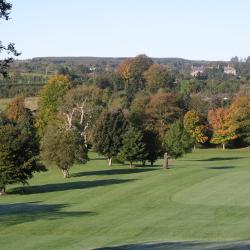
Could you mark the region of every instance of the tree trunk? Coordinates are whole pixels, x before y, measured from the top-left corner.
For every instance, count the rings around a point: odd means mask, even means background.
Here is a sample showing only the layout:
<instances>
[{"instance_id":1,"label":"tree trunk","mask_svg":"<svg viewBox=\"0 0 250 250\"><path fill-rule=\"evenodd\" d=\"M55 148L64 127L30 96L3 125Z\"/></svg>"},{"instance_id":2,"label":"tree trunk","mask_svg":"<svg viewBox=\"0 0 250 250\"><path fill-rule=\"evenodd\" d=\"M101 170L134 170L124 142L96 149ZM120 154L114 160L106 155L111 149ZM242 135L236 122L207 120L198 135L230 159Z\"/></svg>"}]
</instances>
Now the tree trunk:
<instances>
[{"instance_id":1,"label":"tree trunk","mask_svg":"<svg viewBox=\"0 0 250 250\"><path fill-rule=\"evenodd\" d=\"M142 166L145 166L146 165L146 161L144 159L142 162Z\"/></svg>"},{"instance_id":2,"label":"tree trunk","mask_svg":"<svg viewBox=\"0 0 250 250\"><path fill-rule=\"evenodd\" d=\"M152 168L154 164L154 161L152 161L150 162L151 166Z\"/></svg>"},{"instance_id":3,"label":"tree trunk","mask_svg":"<svg viewBox=\"0 0 250 250\"><path fill-rule=\"evenodd\" d=\"M62 171L64 178L69 178L70 177L68 169L62 169Z\"/></svg>"},{"instance_id":4,"label":"tree trunk","mask_svg":"<svg viewBox=\"0 0 250 250\"><path fill-rule=\"evenodd\" d=\"M7 194L4 192L6 191L5 187L1 187L0 190L0 196L3 195Z\"/></svg>"},{"instance_id":5,"label":"tree trunk","mask_svg":"<svg viewBox=\"0 0 250 250\"><path fill-rule=\"evenodd\" d=\"M225 150L225 143L222 143L223 150Z\"/></svg>"},{"instance_id":6,"label":"tree trunk","mask_svg":"<svg viewBox=\"0 0 250 250\"><path fill-rule=\"evenodd\" d=\"M195 151L196 149L196 145L194 144L193 150Z\"/></svg>"},{"instance_id":7,"label":"tree trunk","mask_svg":"<svg viewBox=\"0 0 250 250\"><path fill-rule=\"evenodd\" d=\"M134 167L133 166L131 161L129 167L130 168Z\"/></svg>"},{"instance_id":8,"label":"tree trunk","mask_svg":"<svg viewBox=\"0 0 250 250\"><path fill-rule=\"evenodd\" d=\"M168 169L168 159L169 157L167 151L164 155L163 168L164 169Z\"/></svg>"},{"instance_id":9,"label":"tree trunk","mask_svg":"<svg viewBox=\"0 0 250 250\"><path fill-rule=\"evenodd\" d=\"M111 167L112 165L112 157L110 158L108 158L108 166Z\"/></svg>"}]
</instances>

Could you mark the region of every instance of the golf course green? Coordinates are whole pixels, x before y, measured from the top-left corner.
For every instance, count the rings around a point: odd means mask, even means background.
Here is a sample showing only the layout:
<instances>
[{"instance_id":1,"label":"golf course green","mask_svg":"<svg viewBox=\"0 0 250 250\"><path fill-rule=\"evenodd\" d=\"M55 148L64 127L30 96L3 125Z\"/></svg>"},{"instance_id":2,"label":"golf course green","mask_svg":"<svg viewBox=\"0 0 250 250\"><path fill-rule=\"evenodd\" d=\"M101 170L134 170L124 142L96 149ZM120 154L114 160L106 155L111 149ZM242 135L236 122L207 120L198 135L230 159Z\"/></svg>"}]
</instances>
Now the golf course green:
<instances>
[{"instance_id":1,"label":"golf course green","mask_svg":"<svg viewBox=\"0 0 250 250\"><path fill-rule=\"evenodd\" d=\"M157 161L154 167L137 167L130 170L127 165L115 164L111 167L107 166L106 160L94 153L90 153L90 160L87 164L74 166L71 170L71 178L65 180L58 169L51 167L47 172L36 174L27 187L22 191L18 185L7 186L7 195L0 197L0 250L14 250L95 249L150 249L187 249L250 249L250 202L250 148L221 151L221 149L200 149L177 160L170 160L170 169L166 170L161 169L162 160Z\"/></svg>"}]
</instances>

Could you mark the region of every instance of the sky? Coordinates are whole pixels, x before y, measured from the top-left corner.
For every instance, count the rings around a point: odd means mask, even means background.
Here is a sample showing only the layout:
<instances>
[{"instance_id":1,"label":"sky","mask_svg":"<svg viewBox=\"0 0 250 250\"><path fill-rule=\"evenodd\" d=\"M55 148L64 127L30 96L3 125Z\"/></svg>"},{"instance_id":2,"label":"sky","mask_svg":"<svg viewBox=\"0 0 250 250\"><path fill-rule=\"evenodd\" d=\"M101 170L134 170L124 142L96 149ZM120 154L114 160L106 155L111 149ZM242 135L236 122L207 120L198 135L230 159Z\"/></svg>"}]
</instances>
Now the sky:
<instances>
[{"instance_id":1,"label":"sky","mask_svg":"<svg viewBox=\"0 0 250 250\"><path fill-rule=\"evenodd\" d=\"M13 5L10 21L0 20L0 40L5 43L14 42L18 50L22 52L21 59L46 56L89 56L112 57L131 57L140 54L145 54L151 57L178 57L199 60L229 60L232 56L246 57L250 55L250 0L244 0L70 0L9 0Z\"/></svg>"}]
</instances>

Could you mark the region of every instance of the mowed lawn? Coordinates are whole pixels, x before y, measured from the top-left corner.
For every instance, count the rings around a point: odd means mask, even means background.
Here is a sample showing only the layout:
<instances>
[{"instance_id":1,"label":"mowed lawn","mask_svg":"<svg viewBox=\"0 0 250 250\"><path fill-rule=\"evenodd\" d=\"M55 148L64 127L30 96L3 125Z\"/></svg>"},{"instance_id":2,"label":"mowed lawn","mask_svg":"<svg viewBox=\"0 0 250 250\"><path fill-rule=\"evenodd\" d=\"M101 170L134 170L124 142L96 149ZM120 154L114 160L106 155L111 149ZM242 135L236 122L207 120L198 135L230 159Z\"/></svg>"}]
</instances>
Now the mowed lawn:
<instances>
[{"instance_id":1,"label":"mowed lawn","mask_svg":"<svg viewBox=\"0 0 250 250\"><path fill-rule=\"evenodd\" d=\"M148 249L149 245L142 245L146 242L167 242L154 245L154 249L205 249L189 241L207 242L242 241L250 240L250 149L234 150L227 150L212 149L208 150L198 150L180 159L170 161L171 168L167 170L162 170L160 160L153 169L149 167L130 169L125 165L115 165L111 168L107 166L106 161L94 153L89 154L91 159L86 165L79 165L72 168L72 178L65 180L59 170L51 168L48 172L37 174L30 182L30 186L26 187L24 195L19 193L16 185L8 188L9 194L0 198L0 250L5 250L75 249L93 249L121 245L120 249ZM246 248L242 245L240 249L250 249L250 245Z\"/></svg>"}]
</instances>

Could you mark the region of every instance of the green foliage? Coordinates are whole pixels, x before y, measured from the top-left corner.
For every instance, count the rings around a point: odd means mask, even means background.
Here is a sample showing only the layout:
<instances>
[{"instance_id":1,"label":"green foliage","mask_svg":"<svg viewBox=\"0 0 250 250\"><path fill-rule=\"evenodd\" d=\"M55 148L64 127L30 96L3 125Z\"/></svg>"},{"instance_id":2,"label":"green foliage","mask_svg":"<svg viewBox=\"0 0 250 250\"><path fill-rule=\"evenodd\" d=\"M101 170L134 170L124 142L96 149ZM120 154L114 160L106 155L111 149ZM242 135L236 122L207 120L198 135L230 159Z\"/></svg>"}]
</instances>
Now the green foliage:
<instances>
[{"instance_id":1,"label":"green foliage","mask_svg":"<svg viewBox=\"0 0 250 250\"><path fill-rule=\"evenodd\" d=\"M146 88L149 92L154 93L158 93L156 92L160 89L164 89L166 91L171 91L173 88L175 79L171 71L165 66L157 64L154 64L149 67L149 69L144 73L144 77L146 81Z\"/></svg>"},{"instance_id":2,"label":"green foliage","mask_svg":"<svg viewBox=\"0 0 250 250\"><path fill-rule=\"evenodd\" d=\"M2 117L0 127L0 188L4 193L5 186L9 184L18 183L27 184L29 179L32 178L34 172L44 171L45 170L44 166L40 164L38 160L39 150L39 144L36 135L33 118L31 113L25 110L16 117L17 118L10 121L6 118Z\"/></svg>"},{"instance_id":3,"label":"green foliage","mask_svg":"<svg viewBox=\"0 0 250 250\"><path fill-rule=\"evenodd\" d=\"M236 132L239 137L247 144L249 145L250 143L250 96L242 95L238 95L233 101L232 106L231 104L232 118L234 123L236 127Z\"/></svg>"},{"instance_id":4,"label":"green foliage","mask_svg":"<svg viewBox=\"0 0 250 250\"><path fill-rule=\"evenodd\" d=\"M45 128L49 122L55 119L60 105L63 97L68 89L70 88L70 84L69 79L67 76L59 75L55 75L50 78L40 93L38 105L38 109L37 120L36 125L38 129L39 134L41 137L44 133Z\"/></svg>"},{"instance_id":5,"label":"green foliage","mask_svg":"<svg viewBox=\"0 0 250 250\"><path fill-rule=\"evenodd\" d=\"M149 161L151 165L152 166L157 159L161 156L162 152L162 147L161 142L157 133L149 130L145 130L144 132L143 130L143 136L142 140L145 145L145 150L143 156L142 161Z\"/></svg>"},{"instance_id":6,"label":"green foliage","mask_svg":"<svg viewBox=\"0 0 250 250\"><path fill-rule=\"evenodd\" d=\"M43 160L48 162L53 163L62 171L65 178L69 178L69 170L75 162L84 162L87 158L87 153L85 145L83 139L78 131L74 129L70 129L66 130L62 125L61 127L61 121L55 121L48 125L45 132L44 136L42 139L41 144L42 156Z\"/></svg>"},{"instance_id":7,"label":"green foliage","mask_svg":"<svg viewBox=\"0 0 250 250\"><path fill-rule=\"evenodd\" d=\"M140 161L145 159L145 145L143 141L143 134L137 129L133 127L130 127L126 133L124 135L122 143L122 147L119 154L119 158L130 163L130 167L132 167L133 162L136 161Z\"/></svg>"},{"instance_id":8,"label":"green foliage","mask_svg":"<svg viewBox=\"0 0 250 250\"><path fill-rule=\"evenodd\" d=\"M130 123L135 127L141 129L145 128L147 123L147 118L146 109L149 102L150 98L148 94L142 91L138 93L131 104L129 113L128 118Z\"/></svg>"},{"instance_id":9,"label":"green foliage","mask_svg":"<svg viewBox=\"0 0 250 250\"><path fill-rule=\"evenodd\" d=\"M98 121L97 124L94 135L94 147L96 151L106 156L110 159L115 156L117 156L118 153L122 145L122 140L123 136L127 129L127 122L124 116L123 111L119 109L120 110L112 110L103 112Z\"/></svg>"},{"instance_id":10,"label":"green foliage","mask_svg":"<svg viewBox=\"0 0 250 250\"><path fill-rule=\"evenodd\" d=\"M171 157L176 159L177 158L188 152L191 152L191 149L193 144L193 140L184 128L183 124L179 121L177 121L171 125L169 130L166 135L165 140L166 149L170 156Z\"/></svg>"}]
</instances>

